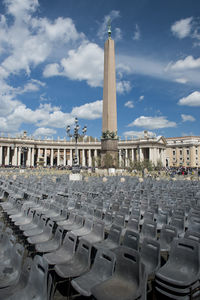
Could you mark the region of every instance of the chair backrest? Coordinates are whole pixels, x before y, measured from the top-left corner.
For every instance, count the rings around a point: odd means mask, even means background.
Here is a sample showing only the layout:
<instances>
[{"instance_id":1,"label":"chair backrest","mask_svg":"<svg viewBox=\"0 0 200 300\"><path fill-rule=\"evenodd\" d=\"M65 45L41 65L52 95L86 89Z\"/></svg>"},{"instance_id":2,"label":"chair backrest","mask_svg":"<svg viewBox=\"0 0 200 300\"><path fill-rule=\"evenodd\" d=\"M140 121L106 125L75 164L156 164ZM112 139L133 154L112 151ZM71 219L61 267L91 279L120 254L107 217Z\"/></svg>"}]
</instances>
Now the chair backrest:
<instances>
[{"instance_id":1,"label":"chair backrest","mask_svg":"<svg viewBox=\"0 0 200 300\"><path fill-rule=\"evenodd\" d=\"M128 222L127 227L127 229L135 231L138 231L139 229L139 220L138 216L131 215Z\"/></svg>"},{"instance_id":2,"label":"chair backrest","mask_svg":"<svg viewBox=\"0 0 200 300\"><path fill-rule=\"evenodd\" d=\"M76 236L70 232L68 232L65 236L64 240L63 241L63 246L67 252L72 253L72 254L75 253L76 246L77 242L77 236Z\"/></svg>"},{"instance_id":3,"label":"chair backrest","mask_svg":"<svg viewBox=\"0 0 200 300\"><path fill-rule=\"evenodd\" d=\"M126 246L135 250L138 250L139 246L139 241L140 237L139 233L129 230L126 230L123 240L123 246Z\"/></svg>"},{"instance_id":4,"label":"chair backrest","mask_svg":"<svg viewBox=\"0 0 200 300\"><path fill-rule=\"evenodd\" d=\"M83 225L84 218L83 217L83 216L78 214L77 216L76 214L75 220L75 224L79 225Z\"/></svg>"},{"instance_id":5,"label":"chair backrest","mask_svg":"<svg viewBox=\"0 0 200 300\"><path fill-rule=\"evenodd\" d=\"M64 229L62 227L58 226L56 229L54 238L59 242L59 245L61 245L63 237Z\"/></svg>"},{"instance_id":6,"label":"chair backrest","mask_svg":"<svg viewBox=\"0 0 200 300\"><path fill-rule=\"evenodd\" d=\"M84 228L91 230L92 230L93 226L93 219L89 218L88 217L85 221L84 226Z\"/></svg>"},{"instance_id":7,"label":"chair backrest","mask_svg":"<svg viewBox=\"0 0 200 300\"><path fill-rule=\"evenodd\" d=\"M96 276L104 281L105 280L111 276L112 276L114 269L116 258L115 254L111 251L106 249L99 249L96 254L93 265L91 270L94 275L95 276Z\"/></svg>"},{"instance_id":8,"label":"chair backrest","mask_svg":"<svg viewBox=\"0 0 200 300\"><path fill-rule=\"evenodd\" d=\"M133 249L127 247L121 246L117 248L112 251L116 254L116 262L114 275L123 280L124 281L133 281L140 282L140 256L139 252Z\"/></svg>"},{"instance_id":9,"label":"chair backrest","mask_svg":"<svg viewBox=\"0 0 200 300\"><path fill-rule=\"evenodd\" d=\"M189 274L191 271L196 273L200 273L200 263L199 248L200 244L197 242L193 240L185 238L174 238L174 239L171 245L171 249L169 254L169 258L167 263L173 264L175 268L179 266L184 266L184 269L188 269Z\"/></svg>"},{"instance_id":10,"label":"chair backrest","mask_svg":"<svg viewBox=\"0 0 200 300\"><path fill-rule=\"evenodd\" d=\"M112 211L108 211L108 209L105 214L104 219L103 219L106 225L112 223L112 214L113 216Z\"/></svg>"},{"instance_id":11,"label":"chair backrest","mask_svg":"<svg viewBox=\"0 0 200 300\"><path fill-rule=\"evenodd\" d=\"M43 257L36 255L33 260L33 265L32 263L30 274L27 288L27 292L32 290L34 290L35 294L39 296L38 299L42 299L47 300L47 284L48 268L48 264L43 258Z\"/></svg>"},{"instance_id":12,"label":"chair backrest","mask_svg":"<svg viewBox=\"0 0 200 300\"><path fill-rule=\"evenodd\" d=\"M149 239L144 238L141 248L141 259L145 266L147 271L148 275L154 273L160 266L160 244L156 241Z\"/></svg>"},{"instance_id":13,"label":"chair backrest","mask_svg":"<svg viewBox=\"0 0 200 300\"><path fill-rule=\"evenodd\" d=\"M114 219L113 224L123 227L125 226L125 214L120 213L116 213Z\"/></svg>"},{"instance_id":14,"label":"chair backrest","mask_svg":"<svg viewBox=\"0 0 200 300\"><path fill-rule=\"evenodd\" d=\"M104 238L104 231L105 225L103 221L99 220L95 221L94 220L94 225L92 231L94 234L99 236L103 238Z\"/></svg>"},{"instance_id":15,"label":"chair backrest","mask_svg":"<svg viewBox=\"0 0 200 300\"><path fill-rule=\"evenodd\" d=\"M98 219L102 219L103 213L102 209L101 208L97 208L94 213L94 217Z\"/></svg>"},{"instance_id":16,"label":"chair backrest","mask_svg":"<svg viewBox=\"0 0 200 300\"><path fill-rule=\"evenodd\" d=\"M91 253L92 245L89 243L83 240L80 240L76 251L75 256L81 264L84 264L88 266L89 268L91 261Z\"/></svg>"},{"instance_id":17,"label":"chair backrest","mask_svg":"<svg viewBox=\"0 0 200 300\"><path fill-rule=\"evenodd\" d=\"M200 242L200 230L199 232L187 230L185 233L184 237L190 239L197 241L199 244Z\"/></svg>"},{"instance_id":18,"label":"chair backrest","mask_svg":"<svg viewBox=\"0 0 200 300\"><path fill-rule=\"evenodd\" d=\"M143 237L144 239L144 237L154 239L156 239L157 231L156 227L156 223L155 222L150 220L147 220L143 223L141 233Z\"/></svg>"},{"instance_id":19,"label":"chair backrest","mask_svg":"<svg viewBox=\"0 0 200 300\"><path fill-rule=\"evenodd\" d=\"M118 244L119 244L122 231L122 228L116 225L112 225L108 234L108 240L110 240L115 243Z\"/></svg>"},{"instance_id":20,"label":"chair backrest","mask_svg":"<svg viewBox=\"0 0 200 300\"><path fill-rule=\"evenodd\" d=\"M177 230L174 226L168 225L164 225L161 230L160 234L160 238L159 241L161 246L161 250L164 249L170 249L170 246L174 238L177 237L178 233L177 234Z\"/></svg>"}]
</instances>

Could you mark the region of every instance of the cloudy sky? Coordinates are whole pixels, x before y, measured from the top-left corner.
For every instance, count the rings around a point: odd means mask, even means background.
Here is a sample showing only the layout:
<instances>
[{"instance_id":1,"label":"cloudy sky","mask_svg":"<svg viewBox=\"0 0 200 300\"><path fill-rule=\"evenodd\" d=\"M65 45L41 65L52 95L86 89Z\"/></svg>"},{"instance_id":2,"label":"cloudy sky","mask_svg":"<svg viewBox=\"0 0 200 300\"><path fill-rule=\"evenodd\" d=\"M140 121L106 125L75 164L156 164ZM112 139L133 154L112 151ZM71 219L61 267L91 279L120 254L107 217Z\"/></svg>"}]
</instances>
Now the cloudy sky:
<instances>
[{"instance_id":1,"label":"cloudy sky","mask_svg":"<svg viewBox=\"0 0 200 300\"><path fill-rule=\"evenodd\" d=\"M200 0L170 0L166 1L154 0L66 0L2 0L0 4L0 132L14 136L26 130L28 134L37 137L58 137L62 138L66 136L65 127L69 124L73 124L74 118L78 116L81 126L88 125L88 135L100 138L102 121L103 69L103 53L104 43L107 38L107 24L109 17L112 21L112 37L115 41L116 60L118 126L118 135L122 137L129 136L139 137L145 129L152 134L163 135L167 137L189 135L200 135L200 18L198 14L200 10Z\"/></svg>"}]
</instances>

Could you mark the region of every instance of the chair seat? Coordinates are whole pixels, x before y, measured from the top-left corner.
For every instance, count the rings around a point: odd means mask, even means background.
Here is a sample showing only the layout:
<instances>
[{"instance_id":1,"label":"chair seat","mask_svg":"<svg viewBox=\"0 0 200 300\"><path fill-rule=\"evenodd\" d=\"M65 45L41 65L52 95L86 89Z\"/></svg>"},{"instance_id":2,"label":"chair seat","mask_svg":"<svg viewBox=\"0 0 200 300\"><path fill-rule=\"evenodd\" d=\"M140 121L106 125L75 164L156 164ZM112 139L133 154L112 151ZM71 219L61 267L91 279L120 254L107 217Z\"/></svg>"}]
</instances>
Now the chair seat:
<instances>
[{"instance_id":1,"label":"chair seat","mask_svg":"<svg viewBox=\"0 0 200 300\"><path fill-rule=\"evenodd\" d=\"M136 299L141 295L139 294L138 293L139 287L136 282L134 284L133 281L129 282L126 281L122 278L113 276L111 279L109 279L101 284L96 286L92 289L92 295L94 295L96 299L113 300L131 300Z\"/></svg>"},{"instance_id":2,"label":"chair seat","mask_svg":"<svg viewBox=\"0 0 200 300\"><path fill-rule=\"evenodd\" d=\"M71 260L64 264L58 265L55 266L55 270L58 275L63 278L66 278L77 277L81 275L89 270L89 267L87 263L82 263L74 257Z\"/></svg>"}]
</instances>

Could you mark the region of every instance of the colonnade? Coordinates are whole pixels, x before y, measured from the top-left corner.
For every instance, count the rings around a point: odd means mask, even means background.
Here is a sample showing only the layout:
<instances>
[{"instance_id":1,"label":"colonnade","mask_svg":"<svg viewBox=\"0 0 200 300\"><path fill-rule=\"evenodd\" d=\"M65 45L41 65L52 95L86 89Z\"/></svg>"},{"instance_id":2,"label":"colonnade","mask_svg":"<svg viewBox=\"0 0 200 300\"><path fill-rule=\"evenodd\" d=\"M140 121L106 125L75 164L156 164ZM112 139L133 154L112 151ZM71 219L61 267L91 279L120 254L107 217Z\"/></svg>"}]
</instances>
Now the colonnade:
<instances>
[{"instance_id":1,"label":"colonnade","mask_svg":"<svg viewBox=\"0 0 200 300\"><path fill-rule=\"evenodd\" d=\"M54 140L40 140L30 139L25 136L22 138L4 138L0 137L0 166L5 165L34 167L38 165L45 166L72 166L75 155L75 146L73 142L64 140L52 141ZM137 140L127 140L125 141L119 140L118 146L119 164L120 167L126 167L130 166L131 162L137 161L150 160L155 166L160 159L164 167L166 163L166 145L161 141L157 139L143 139L140 144ZM77 154L78 164L86 167L98 166L98 161L100 161L101 153L101 142L96 140L93 142L82 142L77 144Z\"/></svg>"}]
</instances>

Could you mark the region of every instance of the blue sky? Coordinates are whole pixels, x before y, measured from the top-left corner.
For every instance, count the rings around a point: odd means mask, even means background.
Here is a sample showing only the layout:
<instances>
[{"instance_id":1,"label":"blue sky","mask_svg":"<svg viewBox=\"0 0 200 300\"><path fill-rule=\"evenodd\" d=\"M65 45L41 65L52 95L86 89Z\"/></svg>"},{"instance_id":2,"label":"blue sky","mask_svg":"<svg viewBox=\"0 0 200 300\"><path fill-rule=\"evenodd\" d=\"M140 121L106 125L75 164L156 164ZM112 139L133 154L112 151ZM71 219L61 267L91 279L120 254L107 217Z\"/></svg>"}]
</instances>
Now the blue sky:
<instances>
[{"instance_id":1,"label":"blue sky","mask_svg":"<svg viewBox=\"0 0 200 300\"><path fill-rule=\"evenodd\" d=\"M122 137L140 137L146 129L153 135L163 135L167 137L190 135L199 135L200 121L200 18L198 14L200 10L200 0L170 0L166 1L154 0L98 0L56 0L2 0L0 4L0 132L14 136L21 134L24 130L28 130L28 135L38 137L66 137L65 126L73 124L74 118L78 117L81 126L87 125L88 129L87 134L96 137L100 138L102 121L103 69L103 53L104 43L107 38L107 22L110 17L112 24L112 37L115 41L116 61L118 128L118 135Z\"/></svg>"}]
</instances>

